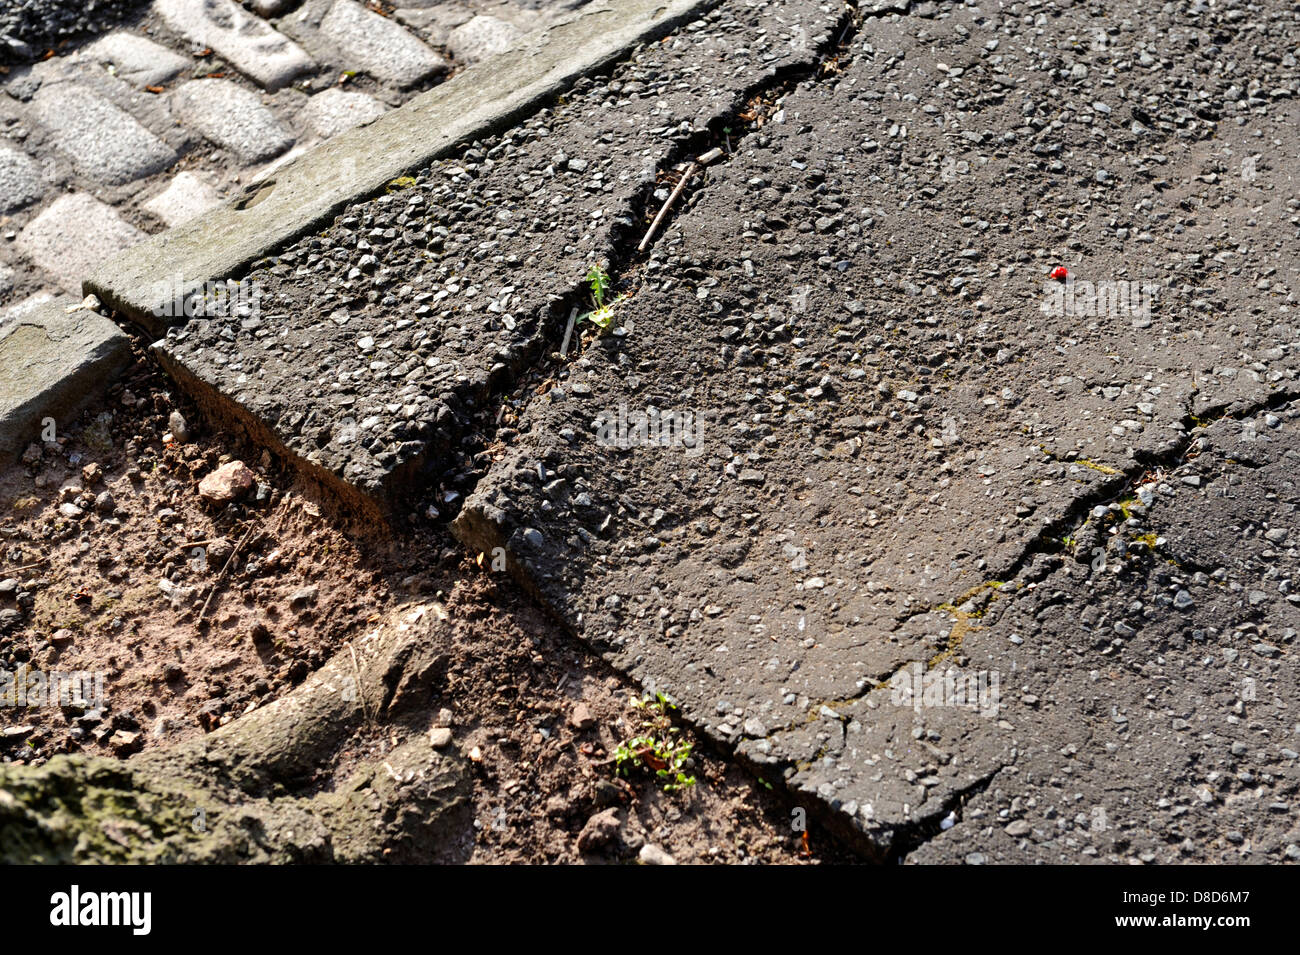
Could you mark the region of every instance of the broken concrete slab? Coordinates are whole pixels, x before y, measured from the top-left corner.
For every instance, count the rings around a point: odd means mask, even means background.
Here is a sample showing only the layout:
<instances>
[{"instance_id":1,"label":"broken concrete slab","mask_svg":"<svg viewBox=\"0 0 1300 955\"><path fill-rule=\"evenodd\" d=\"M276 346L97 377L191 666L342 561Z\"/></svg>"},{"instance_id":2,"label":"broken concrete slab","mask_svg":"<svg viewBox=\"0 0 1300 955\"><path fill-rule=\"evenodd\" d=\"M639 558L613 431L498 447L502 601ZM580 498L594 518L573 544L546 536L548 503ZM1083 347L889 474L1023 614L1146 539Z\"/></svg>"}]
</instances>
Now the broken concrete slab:
<instances>
[{"instance_id":1,"label":"broken concrete slab","mask_svg":"<svg viewBox=\"0 0 1300 955\"><path fill-rule=\"evenodd\" d=\"M56 432L100 392L129 361L129 339L113 322L96 312L76 307L78 303L72 298L59 298L0 324L0 455L12 459L31 443L40 442L52 425Z\"/></svg>"},{"instance_id":2,"label":"broken concrete slab","mask_svg":"<svg viewBox=\"0 0 1300 955\"><path fill-rule=\"evenodd\" d=\"M421 168L465 140L484 135L536 108L542 101L568 88L577 78L626 54L634 45L661 36L709 8L717 0L636 0L616 5L594 4L532 37L482 70L471 68L364 127L343 133L288 165L213 214L153 238L133 252L105 265L88 278L86 287L107 304L158 334L166 326L155 317L167 308L155 295L157 274L182 275L191 288L240 273L253 262L325 222L349 202L380 190L391 180Z\"/></svg>"},{"instance_id":3,"label":"broken concrete slab","mask_svg":"<svg viewBox=\"0 0 1300 955\"><path fill-rule=\"evenodd\" d=\"M74 193L59 197L26 226L18 236L16 246L40 266L58 279L64 289L75 294L86 277L105 260L141 241L146 234L121 218L116 210L85 193Z\"/></svg>"},{"instance_id":4,"label":"broken concrete slab","mask_svg":"<svg viewBox=\"0 0 1300 955\"><path fill-rule=\"evenodd\" d=\"M872 22L832 76L800 84L725 162L701 174L681 212L636 269L635 295L614 309L614 334L587 334L581 353L511 426L452 528L471 551L493 555L618 669L677 700L689 721L819 808L822 817L875 858L895 857L1013 768L1037 699L1010 698L1007 656L975 657L972 637L1012 594L1034 593L1053 569L1094 560L1093 548L1145 551L1147 537L1128 496L1144 474L1180 464L1192 451L1200 408L1288 401L1300 392L1288 355L1295 332L1266 293L1216 264L1213 282L1231 282L1237 313L1260 316L1248 329L1148 299L1176 293L1167 281L1146 297L1127 248L1103 240L1104 226L1064 229L1040 265L1022 245L1035 208L998 209L998 187L1033 157L1032 144L988 151L979 162L940 164L950 134L941 124L894 122L888 85L932 108L939 63L970 62L987 39L964 10L931 27L925 48L914 47L915 23ZM1181 232L1157 260L1189 283L1212 226ZM1047 266L1078 240L1090 281L1058 290ZM935 156L930 201L914 179L895 170L920 157ZM1170 164L1180 182L1194 181L1201 154L1186 146ZM1020 102L981 112L982 125L1018 127ZM1129 184L1105 202L1132 209L1147 189ZM1228 354L1270 355L1247 371L1222 364ZM1170 215L1182 197L1155 195L1152 216ZM905 51L905 72L868 50ZM1277 230L1253 239L1268 251L1284 242ZM1092 691L1082 686L1070 707L1086 711ZM978 229L1005 216L1006 229ZM902 681L922 689L905 700ZM1113 298L1096 303L1103 282Z\"/></svg>"}]
</instances>

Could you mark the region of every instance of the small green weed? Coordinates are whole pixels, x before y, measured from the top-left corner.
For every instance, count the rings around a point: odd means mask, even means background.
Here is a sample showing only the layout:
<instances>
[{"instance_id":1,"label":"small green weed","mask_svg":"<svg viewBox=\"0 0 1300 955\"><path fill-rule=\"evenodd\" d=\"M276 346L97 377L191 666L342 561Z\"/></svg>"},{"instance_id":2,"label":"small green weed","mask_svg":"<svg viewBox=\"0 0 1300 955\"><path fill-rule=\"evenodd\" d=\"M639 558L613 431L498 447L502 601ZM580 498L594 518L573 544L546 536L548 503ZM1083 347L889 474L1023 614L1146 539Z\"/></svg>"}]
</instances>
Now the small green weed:
<instances>
[{"instance_id":1,"label":"small green weed","mask_svg":"<svg viewBox=\"0 0 1300 955\"><path fill-rule=\"evenodd\" d=\"M603 334L613 327L615 307L628 296L620 294L609 300L612 284L611 277L598 263L592 266L587 273L586 280L591 290L593 310L580 316L579 321L586 321L598 327Z\"/></svg>"},{"instance_id":2,"label":"small green weed","mask_svg":"<svg viewBox=\"0 0 1300 955\"><path fill-rule=\"evenodd\" d=\"M631 705L644 714L637 736L619 745L615 753L615 765L617 773L626 776L631 769L639 767L655 774L666 792L675 792L695 785L696 778L684 772L693 750L693 744L680 740L678 728L673 726L669 714L675 707L663 693L631 700Z\"/></svg>"}]
</instances>

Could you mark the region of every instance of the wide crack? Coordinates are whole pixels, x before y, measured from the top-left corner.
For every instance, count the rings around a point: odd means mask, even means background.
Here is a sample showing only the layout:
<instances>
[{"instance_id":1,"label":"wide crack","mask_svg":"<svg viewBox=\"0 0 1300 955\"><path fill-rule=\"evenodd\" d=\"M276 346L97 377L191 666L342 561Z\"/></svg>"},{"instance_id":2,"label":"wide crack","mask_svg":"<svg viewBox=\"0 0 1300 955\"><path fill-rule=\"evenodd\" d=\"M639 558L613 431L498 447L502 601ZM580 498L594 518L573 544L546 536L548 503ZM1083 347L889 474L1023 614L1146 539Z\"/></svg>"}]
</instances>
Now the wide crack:
<instances>
[{"instance_id":1,"label":"wide crack","mask_svg":"<svg viewBox=\"0 0 1300 955\"><path fill-rule=\"evenodd\" d=\"M690 212L692 206L709 187L714 174L741 152L743 146L780 108L783 99L803 85L812 82L834 84L851 62L850 52L854 41L868 19L910 12L912 3L880 4L869 10L857 0L847 0L843 13L829 34L834 39L815 48L813 62L785 66L734 95L728 107L714 116L703 129L676 143L659 165L654 181L644 186L615 221L620 224L610 234L610 250L601 267L612 278L611 296L634 296L642 284L641 272L675 222ZM540 383L553 380L582 353L584 324L578 318L595 307L587 282L579 282L552 300L544 345L510 369L503 369L478 407L483 409L477 420L466 426L460 444L467 459L480 460L490 452L507 407L520 419L531 402L529 395ZM457 480L454 487L461 500L468 499L487 470L468 482ZM436 483L440 499L449 478L460 478L456 469L448 469ZM660 187L671 190L667 200L655 198ZM455 511L443 515L449 521L455 518Z\"/></svg>"}]
</instances>

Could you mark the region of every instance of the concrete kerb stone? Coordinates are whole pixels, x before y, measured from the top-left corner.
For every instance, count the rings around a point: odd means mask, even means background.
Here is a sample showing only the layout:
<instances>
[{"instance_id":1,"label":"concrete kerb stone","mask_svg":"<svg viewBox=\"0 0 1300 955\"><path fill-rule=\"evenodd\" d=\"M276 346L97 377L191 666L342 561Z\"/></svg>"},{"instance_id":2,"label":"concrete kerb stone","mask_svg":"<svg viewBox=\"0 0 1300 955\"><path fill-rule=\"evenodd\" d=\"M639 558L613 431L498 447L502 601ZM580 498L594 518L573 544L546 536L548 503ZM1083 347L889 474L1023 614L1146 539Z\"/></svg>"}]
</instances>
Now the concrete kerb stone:
<instances>
[{"instance_id":1,"label":"concrete kerb stone","mask_svg":"<svg viewBox=\"0 0 1300 955\"><path fill-rule=\"evenodd\" d=\"M42 436L44 418L54 419L57 428L82 409L130 360L129 339L112 321L89 309L68 310L79 303L69 297L60 297L0 326L0 459L10 459Z\"/></svg>"},{"instance_id":2,"label":"concrete kerb stone","mask_svg":"<svg viewBox=\"0 0 1300 955\"><path fill-rule=\"evenodd\" d=\"M351 202L379 192L389 181L416 170L452 151L459 143L496 132L570 87L576 80L626 55L635 46L658 38L709 10L719 0L629 0L594 4L522 40L518 46L481 67L473 67L372 122L342 134L251 186L229 203L184 226L156 235L101 266L84 283L83 290L145 327L152 334L161 335L172 321L163 317L176 298L213 280L236 277L255 261L273 253L327 221ZM173 281L159 282L158 276L183 276L183 288L175 290Z\"/></svg>"}]
</instances>

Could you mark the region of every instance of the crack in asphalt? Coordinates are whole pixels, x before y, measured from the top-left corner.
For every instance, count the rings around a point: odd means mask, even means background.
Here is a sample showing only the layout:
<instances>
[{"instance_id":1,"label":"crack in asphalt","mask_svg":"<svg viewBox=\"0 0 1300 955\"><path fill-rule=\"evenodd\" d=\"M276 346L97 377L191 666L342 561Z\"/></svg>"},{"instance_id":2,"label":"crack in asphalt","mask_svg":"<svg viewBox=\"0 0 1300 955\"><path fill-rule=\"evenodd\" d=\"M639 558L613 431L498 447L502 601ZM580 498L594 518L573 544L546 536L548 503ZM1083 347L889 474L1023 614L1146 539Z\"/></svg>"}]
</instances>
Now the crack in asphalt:
<instances>
[{"instance_id":1,"label":"crack in asphalt","mask_svg":"<svg viewBox=\"0 0 1300 955\"><path fill-rule=\"evenodd\" d=\"M1070 532L1076 533L1090 520L1089 511L1098 506L1108 506L1130 495L1153 470L1173 470L1187 462L1200 434L1217 422L1226 419L1240 420L1280 408L1300 398L1300 390L1280 389L1259 401L1242 405L1224 401L1194 416L1189 407L1199 392L1195 390L1188 396L1187 409L1181 420L1182 437L1166 450L1134 454L1134 465L1126 470L1116 470L1090 492L1077 498L1060 517L1045 526L1027 542L1001 579L986 580L953 598L917 610L902 617L888 633L893 634L920 617L942 612L955 618L945 649L925 660L910 659L881 674L862 678L865 682L858 691L842 698L812 702L802 716L770 730L762 739L770 740L778 735L827 717L821 712L824 707L835 711L888 686L897 675L922 662L929 671L958 652L965 633L977 628L968 621L979 618L1003 594L1015 595L1028 586L1015 583L1035 557L1044 554L1061 554L1065 546L1061 540ZM1178 562L1181 568L1209 573L1214 569L1184 559ZM836 717L843 726L850 719L836 712ZM960 608L978 599L969 611Z\"/></svg>"},{"instance_id":2,"label":"crack in asphalt","mask_svg":"<svg viewBox=\"0 0 1300 955\"><path fill-rule=\"evenodd\" d=\"M1002 763L966 786L956 790L940 804L938 810L923 819L896 829L897 839L892 845L886 859L888 864L902 864L909 855L932 840L945 830L941 824L950 814L954 815L954 827L962 821L958 811L970 797L982 793L987 790L995 778L1011 764Z\"/></svg>"},{"instance_id":3,"label":"crack in asphalt","mask_svg":"<svg viewBox=\"0 0 1300 955\"><path fill-rule=\"evenodd\" d=\"M783 99L804 84L835 84L851 61L848 52L864 25L871 19L911 13L911 0L871 10L862 9L858 0L844 0L844 12L828 35L834 38L815 47L809 61L780 67L735 94L725 108L716 112L705 127L673 145L658 167L656 176L612 218L618 225L610 232L610 251L603 266L612 279L612 291L632 296L640 286L636 279L676 220L691 213L690 202L711 188L709 170L722 168L740 153L742 144L762 127L767 118L778 110ZM467 425L462 431L478 439L464 450L470 459L486 451L494 442L504 401L524 397L510 409L521 418L537 396L526 396L531 384L548 381L581 355L581 342L575 325L575 340L563 357L560 352L569 316L591 310L587 282L579 281L566 292L555 292L544 320L547 329L537 350L502 368L488 384L488 393L479 404L478 420ZM674 175L684 175L689 164L715 149L722 154L714 163L702 164L687 187L665 211L652 241L639 249L647 225L661 208L653 193ZM486 472L460 491L464 500L471 496ZM456 471L452 468L430 482L436 488Z\"/></svg>"}]
</instances>

